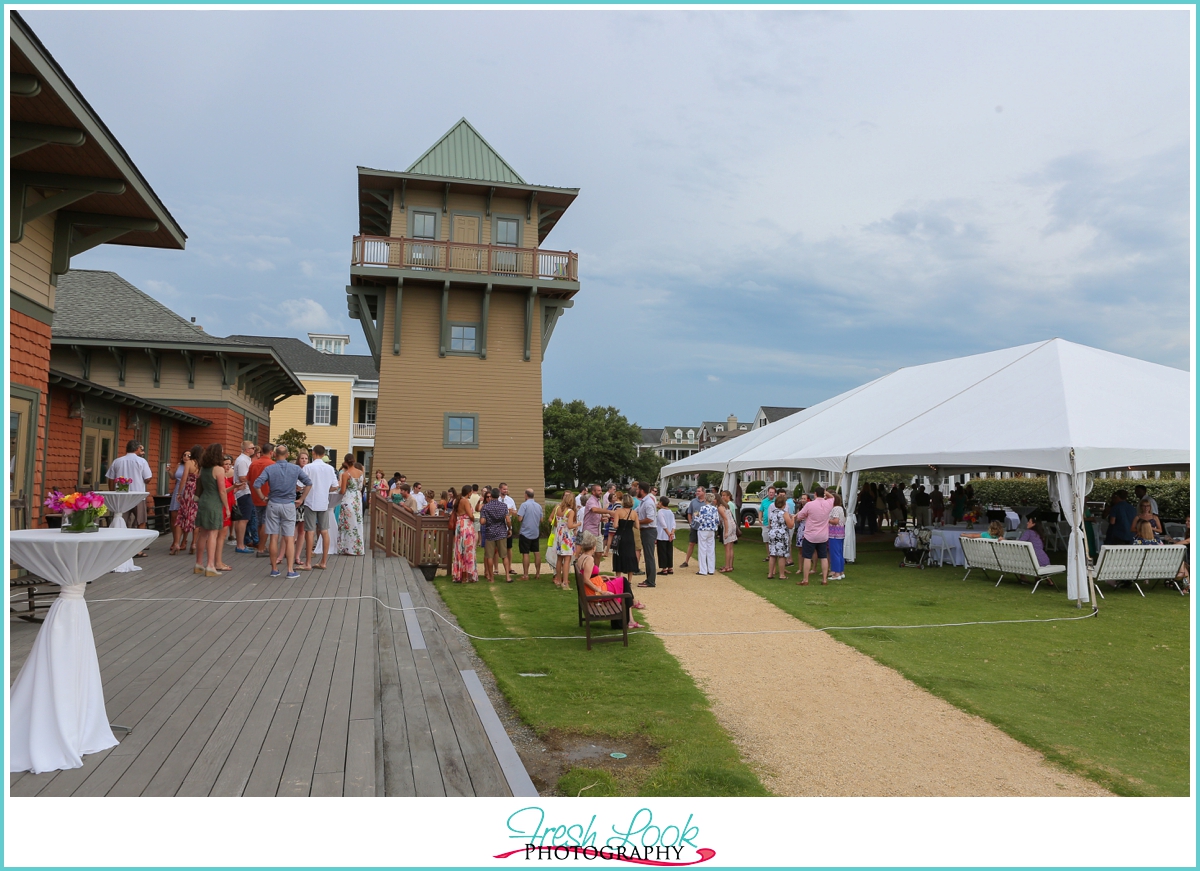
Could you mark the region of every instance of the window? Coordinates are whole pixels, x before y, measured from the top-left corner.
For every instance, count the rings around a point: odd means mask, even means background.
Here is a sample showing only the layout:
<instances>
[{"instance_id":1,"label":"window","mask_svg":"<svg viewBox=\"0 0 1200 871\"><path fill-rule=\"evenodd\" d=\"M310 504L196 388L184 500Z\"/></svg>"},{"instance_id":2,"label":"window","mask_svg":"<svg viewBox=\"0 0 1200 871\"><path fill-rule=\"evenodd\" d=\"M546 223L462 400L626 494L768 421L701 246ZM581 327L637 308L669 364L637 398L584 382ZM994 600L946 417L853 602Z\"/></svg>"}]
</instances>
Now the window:
<instances>
[{"instance_id":1,"label":"window","mask_svg":"<svg viewBox=\"0 0 1200 871\"><path fill-rule=\"evenodd\" d=\"M689 429L687 433L687 437L689 441L690 441L694 440L695 436L694 430Z\"/></svg>"},{"instance_id":2,"label":"window","mask_svg":"<svg viewBox=\"0 0 1200 871\"><path fill-rule=\"evenodd\" d=\"M674 435L676 439L682 439L683 435L682 430L678 429L676 429Z\"/></svg>"},{"instance_id":3,"label":"window","mask_svg":"<svg viewBox=\"0 0 1200 871\"><path fill-rule=\"evenodd\" d=\"M243 439L257 443L258 441L258 422L253 417L245 416L243 426Z\"/></svg>"},{"instance_id":4,"label":"window","mask_svg":"<svg viewBox=\"0 0 1200 871\"><path fill-rule=\"evenodd\" d=\"M362 404L363 416L363 423L374 425L376 421L376 414L377 400L363 400Z\"/></svg>"},{"instance_id":5,"label":"window","mask_svg":"<svg viewBox=\"0 0 1200 871\"><path fill-rule=\"evenodd\" d=\"M313 418L312 423L315 425L329 425L331 418L331 395L323 394L316 394L314 398Z\"/></svg>"},{"instance_id":6,"label":"window","mask_svg":"<svg viewBox=\"0 0 1200 871\"><path fill-rule=\"evenodd\" d=\"M518 219L504 218L498 218L496 224L496 237L495 244L500 246L515 247L519 247L519 231L520 227Z\"/></svg>"},{"instance_id":7,"label":"window","mask_svg":"<svg viewBox=\"0 0 1200 871\"><path fill-rule=\"evenodd\" d=\"M450 329L450 351L465 353L477 353L477 326L464 324L451 324Z\"/></svg>"},{"instance_id":8,"label":"window","mask_svg":"<svg viewBox=\"0 0 1200 871\"><path fill-rule=\"evenodd\" d=\"M436 215L432 213L420 212L414 212L412 220L413 222L413 228L412 235L414 239L426 239L431 240L436 238Z\"/></svg>"},{"instance_id":9,"label":"window","mask_svg":"<svg viewBox=\"0 0 1200 871\"><path fill-rule=\"evenodd\" d=\"M724 426L720 424L718 424L714 427L716 432L720 432L724 430Z\"/></svg>"},{"instance_id":10,"label":"window","mask_svg":"<svg viewBox=\"0 0 1200 871\"><path fill-rule=\"evenodd\" d=\"M453 414L447 413L445 421L444 447L463 448L469 448L478 447L478 415L472 414Z\"/></svg>"}]
</instances>

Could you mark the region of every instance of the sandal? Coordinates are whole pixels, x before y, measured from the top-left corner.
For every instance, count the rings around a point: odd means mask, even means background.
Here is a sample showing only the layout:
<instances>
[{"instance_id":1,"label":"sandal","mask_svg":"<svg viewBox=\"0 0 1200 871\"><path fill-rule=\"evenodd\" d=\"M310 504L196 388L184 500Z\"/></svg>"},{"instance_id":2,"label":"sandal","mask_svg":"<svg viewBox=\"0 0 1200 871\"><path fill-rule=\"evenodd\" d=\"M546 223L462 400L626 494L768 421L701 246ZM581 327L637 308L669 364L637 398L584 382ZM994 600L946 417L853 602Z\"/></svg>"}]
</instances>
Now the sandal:
<instances>
[{"instance_id":1,"label":"sandal","mask_svg":"<svg viewBox=\"0 0 1200 871\"><path fill-rule=\"evenodd\" d=\"M689 567L689 562L685 560L684 562L680 564L679 568L685 568Z\"/></svg>"},{"instance_id":2,"label":"sandal","mask_svg":"<svg viewBox=\"0 0 1200 871\"><path fill-rule=\"evenodd\" d=\"M641 624L640 624L635 621L629 621L627 628L630 629L640 629L645 627Z\"/></svg>"},{"instance_id":3,"label":"sandal","mask_svg":"<svg viewBox=\"0 0 1200 871\"><path fill-rule=\"evenodd\" d=\"M797 585L804 586L809 584L810 583L806 580L802 580L804 581L797 582Z\"/></svg>"},{"instance_id":4,"label":"sandal","mask_svg":"<svg viewBox=\"0 0 1200 871\"><path fill-rule=\"evenodd\" d=\"M176 555L179 551L181 549L174 545L169 548L169 555Z\"/></svg>"}]
</instances>

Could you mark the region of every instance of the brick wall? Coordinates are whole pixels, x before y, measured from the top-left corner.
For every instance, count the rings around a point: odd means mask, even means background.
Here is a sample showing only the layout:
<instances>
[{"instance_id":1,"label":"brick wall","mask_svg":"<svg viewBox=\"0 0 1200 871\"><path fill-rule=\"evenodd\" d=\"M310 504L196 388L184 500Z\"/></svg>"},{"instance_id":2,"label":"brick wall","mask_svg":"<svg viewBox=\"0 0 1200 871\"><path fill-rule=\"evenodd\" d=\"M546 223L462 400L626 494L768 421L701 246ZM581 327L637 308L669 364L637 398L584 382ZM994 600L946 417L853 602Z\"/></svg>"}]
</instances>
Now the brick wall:
<instances>
[{"instance_id":1,"label":"brick wall","mask_svg":"<svg viewBox=\"0 0 1200 871\"><path fill-rule=\"evenodd\" d=\"M9 376L11 383L24 385L40 390L40 406L37 417L37 428L32 480L29 484L27 499L30 509L28 516L31 527L40 525L41 503L44 498L46 477L45 460L46 409L48 396L48 377L51 337L51 326L10 308L10 343L11 347Z\"/></svg>"},{"instance_id":2,"label":"brick wall","mask_svg":"<svg viewBox=\"0 0 1200 871\"><path fill-rule=\"evenodd\" d=\"M215 442L221 443L227 453L234 456L239 451L244 429L244 416L239 412L232 409L207 407L194 408L174 406L181 411L213 422L209 427L203 427L180 424L181 432L179 436L180 452L196 444L206 447Z\"/></svg>"},{"instance_id":3,"label":"brick wall","mask_svg":"<svg viewBox=\"0 0 1200 871\"><path fill-rule=\"evenodd\" d=\"M48 420L49 428L48 450L45 461L46 492L56 488L64 492L74 492L78 483L80 455L82 444L82 419L68 417L71 392L55 386L51 391ZM38 502L39 518L44 509Z\"/></svg>"}]
</instances>

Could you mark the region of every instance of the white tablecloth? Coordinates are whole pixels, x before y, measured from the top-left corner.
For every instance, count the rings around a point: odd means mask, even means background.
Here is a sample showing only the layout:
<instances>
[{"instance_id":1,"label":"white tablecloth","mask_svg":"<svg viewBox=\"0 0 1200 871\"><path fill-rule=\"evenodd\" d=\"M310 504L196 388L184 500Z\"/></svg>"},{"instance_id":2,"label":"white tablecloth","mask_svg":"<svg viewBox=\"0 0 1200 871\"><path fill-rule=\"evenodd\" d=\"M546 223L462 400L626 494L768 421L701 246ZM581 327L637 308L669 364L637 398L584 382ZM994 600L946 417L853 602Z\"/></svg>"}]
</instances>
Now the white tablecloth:
<instances>
[{"instance_id":1,"label":"white tablecloth","mask_svg":"<svg viewBox=\"0 0 1200 871\"><path fill-rule=\"evenodd\" d=\"M109 529L127 529L123 514L145 501L148 495L146 492L117 491L99 491L105 502L110 512ZM140 567L136 565L132 557L111 571L116 572L126 572L141 571Z\"/></svg>"},{"instance_id":2,"label":"white tablecloth","mask_svg":"<svg viewBox=\"0 0 1200 871\"><path fill-rule=\"evenodd\" d=\"M75 535L57 530L17 530L10 532L10 558L30 571L63 587L36 636L31 652L11 688L10 699L11 742L10 770L39 772L82 767L82 756L117 745L107 718L95 644L84 595L87 582L96 579L143 548L158 536L153 530L109 529Z\"/></svg>"},{"instance_id":3,"label":"white tablecloth","mask_svg":"<svg viewBox=\"0 0 1200 871\"><path fill-rule=\"evenodd\" d=\"M954 566L961 566L965 564L965 558L959 540L960 536L965 533L979 534L986 529L986 525L976 524L975 529L968 529L965 524L934 527L931 539L931 558L933 562L939 562L939 556L934 549L934 544L940 534L950 549L950 556Z\"/></svg>"}]
</instances>

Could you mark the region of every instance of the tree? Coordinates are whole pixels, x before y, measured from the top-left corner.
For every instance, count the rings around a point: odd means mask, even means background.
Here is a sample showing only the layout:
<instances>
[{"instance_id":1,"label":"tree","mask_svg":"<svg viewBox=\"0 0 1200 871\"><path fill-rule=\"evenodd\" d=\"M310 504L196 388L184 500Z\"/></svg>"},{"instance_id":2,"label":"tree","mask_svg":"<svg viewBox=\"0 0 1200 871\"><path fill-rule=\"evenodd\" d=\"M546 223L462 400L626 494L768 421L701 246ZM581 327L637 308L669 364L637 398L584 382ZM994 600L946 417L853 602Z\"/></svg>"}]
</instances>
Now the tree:
<instances>
[{"instance_id":1,"label":"tree","mask_svg":"<svg viewBox=\"0 0 1200 871\"><path fill-rule=\"evenodd\" d=\"M637 456L637 447L641 439L641 430L612 406L598 406L590 408L581 400L566 402L556 398L545 407L543 415L545 480L548 486L575 487L585 484L619 479L625 476L646 477L647 481L658 478L653 459Z\"/></svg>"},{"instance_id":2,"label":"tree","mask_svg":"<svg viewBox=\"0 0 1200 871\"><path fill-rule=\"evenodd\" d=\"M289 459L297 459L301 450L307 450L311 447L306 441L306 433L293 428L289 428L273 440L276 445L283 445L289 447Z\"/></svg>"}]
</instances>

